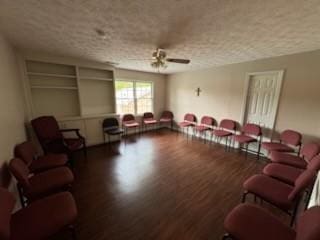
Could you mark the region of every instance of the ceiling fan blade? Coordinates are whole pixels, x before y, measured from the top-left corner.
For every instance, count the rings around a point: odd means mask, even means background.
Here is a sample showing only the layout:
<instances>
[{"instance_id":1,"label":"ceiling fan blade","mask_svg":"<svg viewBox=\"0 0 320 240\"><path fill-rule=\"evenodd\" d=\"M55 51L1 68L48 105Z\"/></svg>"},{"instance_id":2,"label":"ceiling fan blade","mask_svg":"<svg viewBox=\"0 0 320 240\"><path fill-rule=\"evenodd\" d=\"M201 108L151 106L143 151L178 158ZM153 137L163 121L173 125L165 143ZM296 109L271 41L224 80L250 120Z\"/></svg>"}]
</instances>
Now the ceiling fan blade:
<instances>
[{"instance_id":1,"label":"ceiling fan blade","mask_svg":"<svg viewBox=\"0 0 320 240\"><path fill-rule=\"evenodd\" d=\"M126 59L126 61L150 61L154 60L154 58L151 58L147 59Z\"/></svg>"},{"instance_id":2,"label":"ceiling fan blade","mask_svg":"<svg viewBox=\"0 0 320 240\"><path fill-rule=\"evenodd\" d=\"M167 58L166 60L167 62L171 62L183 64L189 64L190 62L190 60L186 59L179 59L171 58Z\"/></svg>"}]
</instances>

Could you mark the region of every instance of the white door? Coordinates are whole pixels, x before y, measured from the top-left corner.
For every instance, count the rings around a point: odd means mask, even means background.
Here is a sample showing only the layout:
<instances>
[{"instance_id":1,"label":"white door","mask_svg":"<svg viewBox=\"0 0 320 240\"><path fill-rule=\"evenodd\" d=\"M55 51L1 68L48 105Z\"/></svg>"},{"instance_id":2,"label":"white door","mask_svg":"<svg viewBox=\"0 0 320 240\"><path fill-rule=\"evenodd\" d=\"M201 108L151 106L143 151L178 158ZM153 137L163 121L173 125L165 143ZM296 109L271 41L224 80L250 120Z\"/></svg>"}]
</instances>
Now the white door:
<instances>
[{"instance_id":1,"label":"white door","mask_svg":"<svg viewBox=\"0 0 320 240\"><path fill-rule=\"evenodd\" d=\"M244 104L245 108L243 119L243 123L254 123L259 125L262 127L263 135L263 142L271 138L273 133L276 117L279 101L282 82L283 76L283 71L271 71L269 72L251 73L247 74L246 89L246 99Z\"/></svg>"}]
</instances>

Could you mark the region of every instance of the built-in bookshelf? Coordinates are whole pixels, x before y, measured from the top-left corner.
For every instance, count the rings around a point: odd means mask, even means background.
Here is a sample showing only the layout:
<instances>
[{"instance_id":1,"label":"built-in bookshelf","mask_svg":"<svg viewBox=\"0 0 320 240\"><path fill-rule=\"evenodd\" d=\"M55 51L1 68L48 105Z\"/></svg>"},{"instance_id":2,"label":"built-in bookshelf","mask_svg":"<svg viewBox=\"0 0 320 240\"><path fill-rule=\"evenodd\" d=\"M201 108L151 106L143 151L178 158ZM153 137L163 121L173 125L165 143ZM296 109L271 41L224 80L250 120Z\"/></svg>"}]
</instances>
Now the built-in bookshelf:
<instances>
[{"instance_id":1,"label":"built-in bookshelf","mask_svg":"<svg viewBox=\"0 0 320 240\"><path fill-rule=\"evenodd\" d=\"M30 89L32 112L33 117L44 115L53 115L58 118L73 117L77 117L101 114L109 114L115 112L114 93L114 84L113 71L109 69L101 69L81 66L46 62L30 60L26 60L26 72L28 79Z\"/></svg>"},{"instance_id":2,"label":"built-in bookshelf","mask_svg":"<svg viewBox=\"0 0 320 240\"><path fill-rule=\"evenodd\" d=\"M86 115L110 113L115 113L114 85L113 76L113 72L108 70L88 68L86 67L79 67L79 83L81 94L82 115Z\"/></svg>"}]
</instances>

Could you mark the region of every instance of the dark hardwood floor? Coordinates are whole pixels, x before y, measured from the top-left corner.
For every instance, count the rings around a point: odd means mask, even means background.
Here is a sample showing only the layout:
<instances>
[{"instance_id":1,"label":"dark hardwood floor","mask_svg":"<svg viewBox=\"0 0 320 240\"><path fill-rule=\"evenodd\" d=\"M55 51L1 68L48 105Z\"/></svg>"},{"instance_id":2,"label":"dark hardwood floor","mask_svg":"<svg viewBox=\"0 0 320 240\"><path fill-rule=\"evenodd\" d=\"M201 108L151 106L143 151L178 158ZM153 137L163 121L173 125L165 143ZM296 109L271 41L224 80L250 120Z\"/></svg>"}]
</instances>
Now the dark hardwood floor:
<instances>
[{"instance_id":1,"label":"dark hardwood floor","mask_svg":"<svg viewBox=\"0 0 320 240\"><path fill-rule=\"evenodd\" d=\"M164 129L143 134L139 136L132 136L125 142L101 146L88 149L88 159L84 160L82 155L78 155L75 167L76 180L73 191L78 206L79 214L76 228L79 240L136 240L144 239L148 240L181 239L192 240L205 239L221 239L224 232L223 227L224 218L229 211L240 202L242 191L242 184L244 180L253 174L260 172L265 163L261 161L257 161L255 156L249 156L246 160L245 155L235 152L225 152L223 147L216 144L209 145L197 140L187 140L187 136Z\"/></svg>"}]
</instances>

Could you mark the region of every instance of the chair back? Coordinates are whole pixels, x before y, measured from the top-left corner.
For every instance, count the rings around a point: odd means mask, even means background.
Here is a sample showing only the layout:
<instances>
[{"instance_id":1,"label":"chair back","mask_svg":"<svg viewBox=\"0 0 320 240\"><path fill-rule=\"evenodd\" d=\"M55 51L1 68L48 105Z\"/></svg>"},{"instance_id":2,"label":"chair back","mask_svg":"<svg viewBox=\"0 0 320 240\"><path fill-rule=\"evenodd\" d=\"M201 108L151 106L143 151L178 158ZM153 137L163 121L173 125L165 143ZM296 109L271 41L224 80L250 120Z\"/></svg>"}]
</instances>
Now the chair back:
<instances>
[{"instance_id":1,"label":"chair back","mask_svg":"<svg viewBox=\"0 0 320 240\"><path fill-rule=\"evenodd\" d=\"M32 120L31 123L34 130L40 142L41 143L45 141L50 140L62 139L63 137L60 131L59 126L56 120L53 116L43 116Z\"/></svg>"},{"instance_id":2,"label":"chair back","mask_svg":"<svg viewBox=\"0 0 320 240\"><path fill-rule=\"evenodd\" d=\"M298 146L302 144L301 143L302 135L298 132L291 130L286 130L281 133L280 138L281 142L294 146Z\"/></svg>"},{"instance_id":3,"label":"chair back","mask_svg":"<svg viewBox=\"0 0 320 240\"><path fill-rule=\"evenodd\" d=\"M143 115L143 119L153 119L154 118L154 114L151 112L145 112Z\"/></svg>"},{"instance_id":4,"label":"chair back","mask_svg":"<svg viewBox=\"0 0 320 240\"><path fill-rule=\"evenodd\" d=\"M320 146L316 143L306 143L308 144L304 144L301 149L301 154L306 161L310 161L313 157L320 153Z\"/></svg>"},{"instance_id":5,"label":"chair back","mask_svg":"<svg viewBox=\"0 0 320 240\"><path fill-rule=\"evenodd\" d=\"M197 119L195 115L191 113L188 113L184 115L184 120L190 122L197 122Z\"/></svg>"},{"instance_id":6,"label":"chair back","mask_svg":"<svg viewBox=\"0 0 320 240\"><path fill-rule=\"evenodd\" d=\"M213 118L209 116L203 116L201 119L200 123L204 125L213 126L215 122L214 118Z\"/></svg>"},{"instance_id":7,"label":"chair back","mask_svg":"<svg viewBox=\"0 0 320 240\"><path fill-rule=\"evenodd\" d=\"M170 111L165 110L165 111L162 112L161 118L173 119L174 117L173 113Z\"/></svg>"},{"instance_id":8,"label":"chair back","mask_svg":"<svg viewBox=\"0 0 320 240\"><path fill-rule=\"evenodd\" d=\"M17 158L14 158L10 161L9 166L10 172L11 172L21 186L25 187L29 187L29 176L30 172L27 166L21 159Z\"/></svg>"},{"instance_id":9,"label":"chair back","mask_svg":"<svg viewBox=\"0 0 320 240\"><path fill-rule=\"evenodd\" d=\"M122 122L135 121L135 118L133 114L125 114L124 116L123 114Z\"/></svg>"},{"instance_id":10,"label":"chair back","mask_svg":"<svg viewBox=\"0 0 320 240\"><path fill-rule=\"evenodd\" d=\"M32 142L28 141L27 141L20 144L16 145L14 149L14 153L15 157L22 159L28 166L31 164L35 157L36 157L37 153L36 149Z\"/></svg>"},{"instance_id":11,"label":"chair back","mask_svg":"<svg viewBox=\"0 0 320 240\"><path fill-rule=\"evenodd\" d=\"M297 221L296 230L296 240L316 240L320 239L320 206L314 206L307 210L302 214L300 216Z\"/></svg>"},{"instance_id":12,"label":"chair back","mask_svg":"<svg viewBox=\"0 0 320 240\"><path fill-rule=\"evenodd\" d=\"M256 124L248 123L247 123L243 126L242 131L243 133L247 135L261 136L262 135L262 131L260 126Z\"/></svg>"},{"instance_id":13,"label":"chair back","mask_svg":"<svg viewBox=\"0 0 320 240\"><path fill-rule=\"evenodd\" d=\"M233 131L237 130L236 129L236 122L232 120L226 119L224 119L220 122L219 127L221 128Z\"/></svg>"},{"instance_id":14,"label":"chair back","mask_svg":"<svg viewBox=\"0 0 320 240\"><path fill-rule=\"evenodd\" d=\"M308 170L303 171L295 181L293 190L291 192L288 197L288 198L290 201L294 201L295 199L299 198L306 188L308 187L314 182L316 174L316 171L315 171L311 169L306 169Z\"/></svg>"},{"instance_id":15,"label":"chair back","mask_svg":"<svg viewBox=\"0 0 320 240\"><path fill-rule=\"evenodd\" d=\"M107 118L103 120L102 127L104 129L116 128L119 127L119 123L117 118L111 117L112 118Z\"/></svg>"},{"instance_id":16,"label":"chair back","mask_svg":"<svg viewBox=\"0 0 320 240\"><path fill-rule=\"evenodd\" d=\"M3 240L9 240L10 238L10 224L12 211L14 207L15 203L15 200L13 196L7 189L0 187L0 202L1 200L0 209L0 239Z\"/></svg>"},{"instance_id":17,"label":"chair back","mask_svg":"<svg viewBox=\"0 0 320 240\"><path fill-rule=\"evenodd\" d=\"M307 169L310 169L315 171L319 171L320 169L320 155L317 155L313 157L310 161L307 167Z\"/></svg>"}]
</instances>

